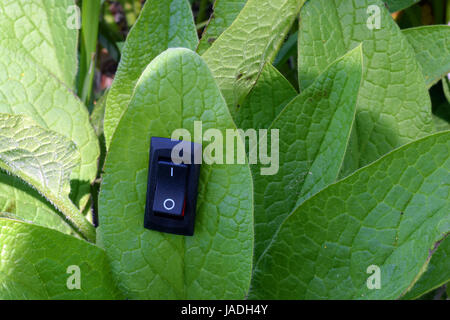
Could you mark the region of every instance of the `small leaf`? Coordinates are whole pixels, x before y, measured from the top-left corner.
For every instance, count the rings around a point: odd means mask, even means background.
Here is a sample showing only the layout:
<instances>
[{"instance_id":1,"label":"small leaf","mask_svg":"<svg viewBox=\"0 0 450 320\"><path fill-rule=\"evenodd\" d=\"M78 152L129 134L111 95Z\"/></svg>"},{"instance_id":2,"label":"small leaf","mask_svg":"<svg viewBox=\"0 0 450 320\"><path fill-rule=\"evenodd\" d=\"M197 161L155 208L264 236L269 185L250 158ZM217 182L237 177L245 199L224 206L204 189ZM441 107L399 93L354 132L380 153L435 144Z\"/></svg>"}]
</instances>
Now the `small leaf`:
<instances>
[{"instance_id":1,"label":"small leaf","mask_svg":"<svg viewBox=\"0 0 450 320\"><path fill-rule=\"evenodd\" d=\"M346 163L346 174L375 160L398 146L433 132L430 97L414 52L381 1L375 0L317 0L307 2L301 12L299 26L299 57L298 68L301 91L308 87L319 74L333 61L362 42L364 58L363 82L358 99L355 127L346 159L353 159L352 164ZM380 9L380 29L371 24L371 14L367 10L370 5L378 5Z\"/></svg>"},{"instance_id":2,"label":"small leaf","mask_svg":"<svg viewBox=\"0 0 450 320\"><path fill-rule=\"evenodd\" d=\"M244 6L247 0L215 0L214 3L213 13L202 35L197 51L199 54L203 54L214 42L232 23L236 18Z\"/></svg>"},{"instance_id":3,"label":"small leaf","mask_svg":"<svg viewBox=\"0 0 450 320\"><path fill-rule=\"evenodd\" d=\"M286 105L297 93L288 80L274 67L268 63L264 67L255 85L243 103L235 112L235 122L238 128L246 129L251 128L257 129L264 128L268 128L272 122Z\"/></svg>"},{"instance_id":4,"label":"small leaf","mask_svg":"<svg viewBox=\"0 0 450 320\"><path fill-rule=\"evenodd\" d=\"M439 85L435 85L431 90L432 101L433 107L433 119L435 126L435 131L445 131L450 129L450 103L449 82L447 77L443 77L441 82L443 91L440 91Z\"/></svg>"},{"instance_id":5,"label":"small leaf","mask_svg":"<svg viewBox=\"0 0 450 320\"><path fill-rule=\"evenodd\" d=\"M18 299L118 299L123 297L114 284L104 251L97 247L84 241L58 232L53 230L10 219L0 218L0 297L5 300ZM79 270L80 289L72 288L71 285L76 285L76 274Z\"/></svg>"},{"instance_id":6,"label":"small leaf","mask_svg":"<svg viewBox=\"0 0 450 320\"><path fill-rule=\"evenodd\" d=\"M294 210L282 224L270 246L255 268L250 297L262 299L397 299L411 287L424 270L428 260L429 252L450 230L450 131L432 135L399 148L370 165L365 167L348 177L328 187L306 201ZM371 274L366 270L372 265L380 268L381 289L368 289L367 282Z\"/></svg>"},{"instance_id":7,"label":"small leaf","mask_svg":"<svg viewBox=\"0 0 450 320\"><path fill-rule=\"evenodd\" d=\"M225 102L205 62L195 53L187 49L168 49L152 61L139 79L128 109L122 118L112 141L106 161L99 201L99 241L104 247L111 262L113 272L120 286L129 298L202 299L243 299L247 294L251 277L253 242L252 180L248 164L202 164L198 193L195 230L194 237L185 237L148 230L143 227L146 196L150 139L155 136L169 138L175 129L184 128L194 134L194 120L202 121L204 131L213 128L218 129L225 137L225 129L236 129ZM202 142L201 137L194 137L196 142ZM238 138L235 143L242 145L242 141Z\"/></svg>"},{"instance_id":8,"label":"small leaf","mask_svg":"<svg viewBox=\"0 0 450 320\"><path fill-rule=\"evenodd\" d=\"M9 49L14 52L19 52L27 55L50 72L54 73L57 78L73 90L77 68L77 50L78 34L77 25L79 21L78 11L73 0L1 0L0 5L0 45Z\"/></svg>"},{"instance_id":9,"label":"small leaf","mask_svg":"<svg viewBox=\"0 0 450 320\"><path fill-rule=\"evenodd\" d=\"M435 131L443 131L450 130L450 103L444 96L442 100L438 99L437 99L433 103L433 119L435 126ZM445 85L445 79L443 79L443 85Z\"/></svg>"},{"instance_id":10,"label":"small leaf","mask_svg":"<svg viewBox=\"0 0 450 320\"><path fill-rule=\"evenodd\" d=\"M450 74L446 76L448 77L443 77L442 82L443 91L448 103L450 104Z\"/></svg>"},{"instance_id":11,"label":"small leaf","mask_svg":"<svg viewBox=\"0 0 450 320\"><path fill-rule=\"evenodd\" d=\"M29 118L4 114L0 114L0 168L28 183L56 207L79 233L91 241L95 238L95 231L93 227L72 203L69 198L70 186L70 172L79 163L79 155L74 144L66 138L58 134L45 130Z\"/></svg>"},{"instance_id":12,"label":"small leaf","mask_svg":"<svg viewBox=\"0 0 450 320\"><path fill-rule=\"evenodd\" d=\"M384 2L389 10L390 12L394 12L402 10L407 8L419 2L421 0L384 0Z\"/></svg>"},{"instance_id":13,"label":"small leaf","mask_svg":"<svg viewBox=\"0 0 450 320\"><path fill-rule=\"evenodd\" d=\"M334 63L307 89L288 104L269 127L268 142L272 139L270 132L274 129L278 129L280 138L279 163L279 171L273 175L261 175L260 169L265 165L252 166L255 200L255 262L259 258L270 242L281 223L294 207L315 193L336 180L343 160L354 118L358 93L361 81L362 65L362 52L360 46Z\"/></svg>"},{"instance_id":14,"label":"small leaf","mask_svg":"<svg viewBox=\"0 0 450 320\"><path fill-rule=\"evenodd\" d=\"M426 26L402 30L402 32L406 37L413 48L415 52L417 60L421 66L423 74L426 84L430 87L441 79L442 77L450 72L450 26Z\"/></svg>"},{"instance_id":15,"label":"small leaf","mask_svg":"<svg viewBox=\"0 0 450 320\"><path fill-rule=\"evenodd\" d=\"M137 82L144 69L156 56L168 48L177 47L185 47L194 50L198 43L198 38L190 6L187 0L168 0L164 1L156 0L147 0L138 19L128 35L126 42L122 51L122 57L113 83L107 98L107 104L105 113L104 130L107 149L122 115L126 111Z\"/></svg>"},{"instance_id":16,"label":"small leaf","mask_svg":"<svg viewBox=\"0 0 450 320\"><path fill-rule=\"evenodd\" d=\"M242 102L256 82L266 62L271 63L276 56L277 52L305 0L268 1L248 0L246 4L232 25L226 30L221 35L203 55L218 84L231 112L234 118L236 106Z\"/></svg>"},{"instance_id":17,"label":"small leaf","mask_svg":"<svg viewBox=\"0 0 450 320\"><path fill-rule=\"evenodd\" d=\"M433 121L435 126L435 130L438 131L443 131L450 130L450 123L444 119L435 115L433 115Z\"/></svg>"},{"instance_id":18,"label":"small leaf","mask_svg":"<svg viewBox=\"0 0 450 320\"><path fill-rule=\"evenodd\" d=\"M435 252L430 252L430 256L431 260L427 267L426 271L420 278L411 290L407 292L403 299L415 299L445 284L450 281L450 238L447 238L443 240L435 250Z\"/></svg>"}]
</instances>

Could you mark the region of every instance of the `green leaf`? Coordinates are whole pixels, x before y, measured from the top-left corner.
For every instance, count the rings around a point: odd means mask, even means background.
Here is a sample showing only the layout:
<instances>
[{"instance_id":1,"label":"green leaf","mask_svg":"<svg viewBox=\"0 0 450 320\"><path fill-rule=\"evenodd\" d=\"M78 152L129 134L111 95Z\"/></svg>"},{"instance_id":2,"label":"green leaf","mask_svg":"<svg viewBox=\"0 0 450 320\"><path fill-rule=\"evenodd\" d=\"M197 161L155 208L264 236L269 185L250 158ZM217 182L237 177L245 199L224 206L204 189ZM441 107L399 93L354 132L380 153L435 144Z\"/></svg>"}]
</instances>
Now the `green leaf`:
<instances>
[{"instance_id":1,"label":"green leaf","mask_svg":"<svg viewBox=\"0 0 450 320\"><path fill-rule=\"evenodd\" d=\"M433 115L433 120L435 127L436 131L443 131L450 130L450 123L442 118L435 115Z\"/></svg>"},{"instance_id":2,"label":"green leaf","mask_svg":"<svg viewBox=\"0 0 450 320\"><path fill-rule=\"evenodd\" d=\"M446 76L448 77L443 77L442 82L443 91L448 103L450 104L450 76Z\"/></svg>"},{"instance_id":3,"label":"green leaf","mask_svg":"<svg viewBox=\"0 0 450 320\"><path fill-rule=\"evenodd\" d=\"M442 241L437 248L434 253L430 252L430 256L431 260L428 266L426 271L420 278L413 288L402 297L405 299L415 299L441 286L450 281L450 238L447 238Z\"/></svg>"},{"instance_id":4,"label":"green leaf","mask_svg":"<svg viewBox=\"0 0 450 320\"><path fill-rule=\"evenodd\" d=\"M179 47L185 47L194 50L198 43L198 38L189 3L185 0L170 0L166 1L154 0L148 0L145 4L138 19L128 35L126 42L122 51L122 57L116 75L108 96L104 124L104 132L107 147L109 147L112 137L122 115L126 111L137 82L140 76L148 64L159 54L168 48Z\"/></svg>"},{"instance_id":5,"label":"green leaf","mask_svg":"<svg viewBox=\"0 0 450 320\"><path fill-rule=\"evenodd\" d=\"M99 242L104 246L121 289L128 294L128 298L241 299L246 296L249 286L252 266L253 236L252 183L250 170L247 164L202 164L198 193L195 232L194 237L185 237L148 230L143 227L147 183L150 137L170 137L175 129L184 128L193 134L194 120L202 121L204 131L213 128L225 135L225 129L236 129L224 100L208 68L201 58L190 50L178 48L167 50L151 62L139 80L129 107L121 120L113 139L107 156L99 200ZM194 137L194 141L202 143L201 137ZM242 141L238 137L236 142L242 146Z\"/></svg>"},{"instance_id":6,"label":"green leaf","mask_svg":"<svg viewBox=\"0 0 450 320\"><path fill-rule=\"evenodd\" d=\"M59 81L44 69L19 52L14 52L0 46L0 96L0 113L23 114L28 116L45 128L50 129L72 140L78 146L81 156L81 163L72 171L71 180L72 193L70 198L82 208L89 198L90 184L95 179L97 171L97 161L99 154L98 140L89 121L89 117L86 107Z\"/></svg>"},{"instance_id":7,"label":"green leaf","mask_svg":"<svg viewBox=\"0 0 450 320\"><path fill-rule=\"evenodd\" d=\"M255 85L235 115L235 122L238 128L246 129L251 128L257 129L264 128L268 128L272 122L285 106L297 93L288 80L274 67L268 62L264 67Z\"/></svg>"},{"instance_id":8,"label":"green leaf","mask_svg":"<svg viewBox=\"0 0 450 320\"><path fill-rule=\"evenodd\" d=\"M421 65L426 84L430 87L441 79L445 75L450 72L450 26L439 25L441 26L427 26L401 30L415 51L417 61Z\"/></svg>"},{"instance_id":9,"label":"green leaf","mask_svg":"<svg viewBox=\"0 0 450 320\"><path fill-rule=\"evenodd\" d=\"M281 226L269 248L256 266L252 284L250 298L305 299L393 299L399 297L411 287L424 270L428 261L429 250L450 231L450 131L426 137L397 149L370 165L316 194L293 211ZM367 270L373 264L381 269L381 289L368 289L367 281L371 275Z\"/></svg>"},{"instance_id":10,"label":"green leaf","mask_svg":"<svg viewBox=\"0 0 450 320\"><path fill-rule=\"evenodd\" d=\"M16 217L26 221L30 221L34 224L54 229L67 234L76 234L71 227L61 219L61 214L43 197L40 194L18 178L2 172L0 172L0 212L7 212L12 214Z\"/></svg>"},{"instance_id":11,"label":"green leaf","mask_svg":"<svg viewBox=\"0 0 450 320\"><path fill-rule=\"evenodd\" d=\"M298 37L298 31L294 31L296 32L291 33L288 38L281 47L273 63L277 68L282 67L282 65L286 63L292 55L297 55Z\"/></svg>"},{"instance_id":12,"label":"green leaf","mask_svg":"<svg viewBox=\"0 0 450 320\"><path fill-rule=\"evenodd\" d=\"M300 14L299 43L299 82L302 90L308 87L312 82L329 64L363 41L364 66L363 81L358 100L355 129L347 157L355 160L349 171L347 163L347 172L352 171L369 163L397 147L432 132L431 103L427 89L413 50L381 2L377 0L319 0L307 2ZM372 15L366 10L371 5L377 5L381 8L380 29L370 30L366 23Z\"/></svg>"},{"instance_id":13,"label":"green leaf","mask_svg":"<svg viewBox=\"0 0 450 320\"><path fill-rule=\"evenodd\" d=\"M279 162L279 172L273 175L261 175L260 170L262 165L252 167L254 183L255 205L255 260L256 262L268 245L279 226L293 208L315 193L336 180L341 167L351 130L355 114L356 102L361 81L362 65L362 51L360 46L334 63L306 90L286 106L269 128L268 141L272 139L270 130L278 129L280 139Z\"/></svg>"},{"instance_id":14,"label":"green leaf","mask_svg":"<svg viewBox=\"0 0 450 320\"><path fill-rule=\"evenodd\" d=\"M288 0L280 2L253 0L248 0L246 4L236 19L228 29L223 32L220 36L203 55L216 80L227 103L233 117L249 92L256 82L266 62L272 63L278 50L305 0Z\"/></svg>"},{"instance_id":15,"label":"green leaf","mask_svg":"<svg viewBox=\"0 0 450 320\"><path fill-rule=\"evenodd\" d=\"M433 112L433 119L435 126L435 131L444 131L450 129L450 103L449 82L447 77L443 77L441 83L443 91L441 91L438 85L433 86L430 90L430 94L432 98Z\"/></svg>"},{"instance_id":16,"label":"green leaf","mask_svg":"<svg viewBox=\"0 0 450 320\"><path fill-rule=\"evenodd\" d=\"M67 221L82 235L91 241L95 239L95 229L72 203L69 198L70 186L70 172L79 163L79 155L74 144L66 138L60 135L44 129L27 117L0 114L0 168L21 179L35 189L56 207L64 216Z\"/></svg>"},{"instance_id":17,"label":"green leaf","mask_svg":"<svg viewBox=\"0 0 450 320\"><path fill-rule=\"evenodd\" d=\"M394 12L402 10L407 8L419 2L421 0L384 0L384 2L389 10L391 11L389 12Z\"/></svg>"},{"instance_id":18,"label":"green leaf","mask_svg":"<svg viewBox=\"0 0 450 320\"><path fill-rule=\"evenodd\" d=\"M80 17L73 0L5 0L0 2L0 46L6 47L14 52L24 53L51 72L61 81L73 89L77 70L77 53L78 31L76 27Z\"/></svg>"},{"instance_id":19,"label":"green leaf","mask_svg":"<svg viewBox=\"0 0 450 320\"><path fill-rule=\"evenodd\" d=\"M231 25L238 15L244 6L247 0L217 0L214 2L213 13L202 35L197 51L199 54L203 54L222 33Z\"/></svg>"},{"instance_id":20,"label":"green leaf","mask_svg":"<svg viewBox=\"0 0 450 320\"><path fill-rule=\"evenodd\" d=\"M114 284L104 251L97 247L84 241L58 232L53 230L10 219L0 218L0 297L6 300L15 299L114 299L123 298ZM75 274L69 266L79 266L81 289L69 289L66 283L73 284L71 277Z\"/></svg>"},{"instance_id":21,"label":"green leaf","mask_svg":"<svg viewBox=\"0 0 450 320\"><path fill-rule=\"evenodd\" d=\"M446 78L442 78L442 83L444 95L439 97L441 99L435 97L433 100L433 119L435 126L435 131L441 131L450 130L450 100L447 96L447 92L448 88L446 88L448 84L448 80Z\"/></svg>"}]
</instances>

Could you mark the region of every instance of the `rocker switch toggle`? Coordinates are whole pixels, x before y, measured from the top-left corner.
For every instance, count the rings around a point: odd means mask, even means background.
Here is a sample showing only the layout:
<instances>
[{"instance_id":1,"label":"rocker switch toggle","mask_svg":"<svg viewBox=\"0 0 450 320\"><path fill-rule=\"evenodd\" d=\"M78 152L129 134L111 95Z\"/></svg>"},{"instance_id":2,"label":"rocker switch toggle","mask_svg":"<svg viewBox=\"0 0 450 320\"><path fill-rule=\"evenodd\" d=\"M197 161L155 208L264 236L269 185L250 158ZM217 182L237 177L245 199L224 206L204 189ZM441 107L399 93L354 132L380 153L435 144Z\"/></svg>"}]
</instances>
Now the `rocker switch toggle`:
<instances>
[{"instance_id":1,"label":"rocker switch toggle","mask_svg":"<svg viewBox=\"0 0 450 320\"><path fill-rule=\"evenodd\" d=\"M200 175L201 164L194 163L197 155L201 156L202 148L201 144L185 141L159 137L151 137L150 145L148 175L147 182L147 191L144 220L144 227L150 230L187 236L192 236L194 232L199 179Z\"/></svg>"},{"instance_id":2,"label":"rocker switch toggle","mask_svg":"<svg viewBox=\"0 0 450 320\"><path fill-rule=\"evenodd\" d=\"M153 211L162 214L182 217L184 214L186 195L187 176L188 170L187 165L183 164L176 164L166 161L158 161L157 166L157 174L156 187L153 204Z\"/></svg>"}]
</instances>

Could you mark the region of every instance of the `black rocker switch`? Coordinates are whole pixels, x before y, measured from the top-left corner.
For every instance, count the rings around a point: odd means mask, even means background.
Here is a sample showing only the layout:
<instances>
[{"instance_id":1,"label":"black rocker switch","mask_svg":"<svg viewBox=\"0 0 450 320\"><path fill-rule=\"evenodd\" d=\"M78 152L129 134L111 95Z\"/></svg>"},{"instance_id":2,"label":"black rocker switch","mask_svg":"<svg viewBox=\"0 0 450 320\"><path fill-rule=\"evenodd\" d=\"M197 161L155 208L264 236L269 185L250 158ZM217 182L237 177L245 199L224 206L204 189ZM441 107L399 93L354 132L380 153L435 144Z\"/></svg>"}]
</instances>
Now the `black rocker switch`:
<instances>
[{"instance_id":1,"label":"black rocker switch","mask_svg":"<svg viewBox=\"0 0 450 320\"><path fill-rule=\"evenodd\" d=\"M184 216L184 208L186 189L186 184L188 169L186 165L182 164L175 164L171 162L163 161L158 161L157 170L157 175L156 188L153 203L153 211L158 213L179 216Z\"/></svg>"},{"instance_id":2,"label":"black rocker switch","mask_svg":"<svg viewBox=\"0 0 450 320\"><path fill-rule=\"evenodd\" d=\"M195 154L201 154L201 145L192 142L173 140L166 138L152 137L150 150L147 195L144 222L145 228L162 232L184 235L193 235L194 231L198 182L200 173L200 164L195 164Z\"/></svg>"}]
</instances>

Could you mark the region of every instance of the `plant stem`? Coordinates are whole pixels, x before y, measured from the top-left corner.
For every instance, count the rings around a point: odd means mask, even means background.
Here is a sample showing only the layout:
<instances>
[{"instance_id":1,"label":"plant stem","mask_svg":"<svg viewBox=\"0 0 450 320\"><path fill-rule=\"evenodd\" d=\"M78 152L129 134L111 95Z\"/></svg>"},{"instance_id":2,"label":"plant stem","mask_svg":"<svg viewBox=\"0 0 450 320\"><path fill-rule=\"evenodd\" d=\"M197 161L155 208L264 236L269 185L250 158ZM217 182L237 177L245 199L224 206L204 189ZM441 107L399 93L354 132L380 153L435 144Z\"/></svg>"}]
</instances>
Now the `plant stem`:
<instances>
[{"instance_id":1,"label":"plant stem","mask_svg":"<svg viewBox=\"0 0 450 320\"><path fill-rule=\"evenodd\" d=\"M78 80L78 94L82 101L88 106L91 99L92 93L93 81L95 70L95 64L97 48L97 43L101 2L100 0L84 0L82 3L82 23L80 47L81 52L80 59L80 70Z\"/></svg>"},{"instance_id":2,"label":"plant stem","mask_svg":"<svg viewBox=\"0 0 450 320\"><path fill-rule=\"evenodd\" d=\"M58 199L58 203L54 203L57 208L58 206L58 210L62 211L65 217L76 232L82 236L86 240L90 242L95 243L96 239L96 232L95 228L70 201L69 199L65 200Z\"/></svg>"},{"instance_id":3,"label":"plant stem","mask_svg":"<svg viewBox=\"0 0 450 320\"><path fill-rule=\"evenodd\" d=\"M206 11L208 7L209 3L209 0L201 0L199 7L199 11L197 17L196 23L199 24L203 22L206 18Z\"/></svg>"},{"instance_id":4,"label":"plant stem","mask_svg":"<svg viewBox=\"0 0 450 320\"><path fill-rule=\"evenodd\" d=\"M46 199L62 214L64 218L76 232L88 241L95 243L96 239L96 231L94 227L84 216L76 206L72 203L68 197L63 196L59 196L50 189L37 181L28 175L16 169L0 159L0 169L1 169L17 177L28 184L37 191Z\"/></svg>"}]
</instances>

